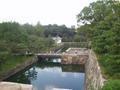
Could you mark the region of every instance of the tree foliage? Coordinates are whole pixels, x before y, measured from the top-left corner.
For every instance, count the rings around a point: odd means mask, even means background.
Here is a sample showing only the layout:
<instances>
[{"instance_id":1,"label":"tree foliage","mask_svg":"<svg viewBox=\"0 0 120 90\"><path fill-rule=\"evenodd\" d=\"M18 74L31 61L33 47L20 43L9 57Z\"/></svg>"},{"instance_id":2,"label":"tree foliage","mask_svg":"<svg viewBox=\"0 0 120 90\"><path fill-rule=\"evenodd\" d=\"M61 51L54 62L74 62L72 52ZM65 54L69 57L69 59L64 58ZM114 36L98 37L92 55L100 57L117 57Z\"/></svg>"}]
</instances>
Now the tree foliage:
<instances>
[{"instance_id":1,"label":"tree foliage","mask_svg":"<svg viewBox=\"0 0 120 90\"><path fill-rule=\"evenodd\" d=\"M62 41L72 41L74 37L75 33L75 29L71 28L69 28L64 25L59 26L55 24L53 25L50 24L50 25L43 26L44 30L44 33L45 37L50 37L48 36L53 37L59 36L62 37Z\"/></svg>"},{"instance_id":2,"label":"tree foliage","mask_svg":"<svg viewBox=\"0 0 120 90\"><path fill-rule=\"evenodd\" d=\"M37 25L33 26L29 24L20 25L19 23L13 22L2 22L4 23L0 23L0 57L2 57L4 52L5 55L6 52L10 54L25 54L27 52L41 52L46 50L46 49L51 47L54 43L52 39L50 38L48 38L44 37L44 30L42 26L38 23ZM50 44L49 46L48 48L48 44Z\"/></svg>"},{"instance_id":3,"label":"tree foliage","mask_svg":"<svg viewBox=\"0 0 120 90\"><path fill-rule=\"evenodd\" d=\"M25 54L26 52L30 52L34 53L41 52L48 50L52 47L54 46L54 40L53 42L52 37L58 36L62 37L65 42L66 39L66 41L70 40L71 37L71 40L74 35L75 34L73 29L69 28L68 28L64 25L59 26L57 25L48 25L44 26L42 25L38 22L35 26L28 24L20 25L19 23L15 22L2 22L4 23L0 23L0 56L3 56L3 53L7 53L5 52L12 54L10 53L15 54Z\"/></svg>"},{"instance_id":4,"label":"tree foliage","mask_svg":"<svg viewBox=\"0 0 120 90\"><path fill-rule=\"evenodd\" d=\"M99 0L97 1L92 3L87 7L86 7L78 14L77 19L78 17L78 22L85 24L78 29L78 34L79 36L81 32L85 34L84 36L87 36L87 40L91 41L92 43L92 47L96 53L103 57L102 58L101 60L100 58L100 62L103 67L104 65L105 70L109 75L114 77L115 75L118 78L120 78L119 75L120 75L119 71L120 73L120 49L119 51L120 47L120 2L117 0Z\"/></svg>"}]
</instances>

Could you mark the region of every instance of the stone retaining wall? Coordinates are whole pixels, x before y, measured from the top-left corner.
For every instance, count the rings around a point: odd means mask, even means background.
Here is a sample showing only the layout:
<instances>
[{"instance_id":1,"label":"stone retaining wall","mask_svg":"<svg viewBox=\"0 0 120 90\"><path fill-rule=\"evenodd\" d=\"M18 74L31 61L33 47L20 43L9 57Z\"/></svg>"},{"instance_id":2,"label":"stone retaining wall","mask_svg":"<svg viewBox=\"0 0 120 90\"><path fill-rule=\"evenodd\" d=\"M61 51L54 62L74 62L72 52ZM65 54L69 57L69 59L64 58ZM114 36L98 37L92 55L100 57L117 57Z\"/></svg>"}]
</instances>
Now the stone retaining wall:
<instances>
[{"instance_id":1,"label":"stone retaining wall","mask_svg":"<svg viewBox=\"0 0 120 90\"><path fill-rule=\"evenodd\" d=\"M37 57L35 57L30 60L25 60L27 61L23 63L19 65L18 65L14 68L0 75L0 81L1 81L17 73L18 72L19 72L29 66L36 62L37 62L38 58L37 60Z\"/></svg>"},{"instance_id":2,"label":"stone retaining wall","mask_svg":"<svg viewBox=\"0 0 120 90\"><path fill-rule=\"evenodd\" d=\"M83 66L88 58L88 55L63 55L62 57L61 64L83 64Z\"/></svg>"},{"instance_id":3,"label":"stone retaining wall","mask_svg":"<svg viewBox=\"0 0 120 90\"><path fill-rule=\"evenodd\" d=\"M64 64L82 64L84 65L85 63L85 90L100 90L100 88L104 85L104 81L105 81L102 76L99 64L97 58L95 54L92 50L88 50L87 52L89 52L85 55L76 55L78 54L74 55L64 55L63 54L61 63Z\"/></svg>"},{"instance_id":4,"label":"stone retaining wall","mask_svg":"<svg viewBox=\"0 0 120 90\"><path fill-rule=\"evenodd\" d=\"M100 90L100 89L104 84L104 80L101 73L100 67L98 63L97 58L95 54L92 50L89 50L89 57L85 65L85 76L86 74L85 79L85 90Z\"/></svg>"}]
</instances>

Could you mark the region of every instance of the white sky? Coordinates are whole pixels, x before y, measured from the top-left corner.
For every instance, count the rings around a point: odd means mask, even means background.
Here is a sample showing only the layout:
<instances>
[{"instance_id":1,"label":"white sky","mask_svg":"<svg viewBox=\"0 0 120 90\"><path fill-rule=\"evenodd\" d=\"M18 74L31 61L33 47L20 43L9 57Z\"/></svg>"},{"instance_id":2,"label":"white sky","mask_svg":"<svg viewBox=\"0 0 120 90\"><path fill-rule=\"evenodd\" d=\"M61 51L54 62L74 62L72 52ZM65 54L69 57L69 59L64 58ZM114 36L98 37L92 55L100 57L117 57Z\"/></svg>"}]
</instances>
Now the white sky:
<instances>
[{"instance_id":1,"label":"white sky","mask_svg":"<svg viewBox=\"0 0 120 90\"><path fill-rule=\"evenodd\" d=\"M56 24L60 25L64 24L70 27L72 25L77 25L76 15L81 11L84 6L88 6L90 2L94 1L96 0L0 0L0 22L7 21L16 21L22 24L26 23L35 24L39 21L42 25L52 24Z\"/></svg>"}]
</instances>

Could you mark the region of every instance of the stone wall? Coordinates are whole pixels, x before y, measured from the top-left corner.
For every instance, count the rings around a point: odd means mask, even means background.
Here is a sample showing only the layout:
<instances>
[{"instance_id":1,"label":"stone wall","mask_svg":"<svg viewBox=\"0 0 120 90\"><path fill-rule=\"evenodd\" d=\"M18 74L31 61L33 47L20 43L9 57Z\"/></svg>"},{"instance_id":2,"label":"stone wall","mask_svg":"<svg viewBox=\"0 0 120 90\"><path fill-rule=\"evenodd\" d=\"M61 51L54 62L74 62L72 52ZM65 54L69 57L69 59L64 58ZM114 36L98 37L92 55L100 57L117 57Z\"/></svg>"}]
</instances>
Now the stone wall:
<instances>
[{"instance_id":1,"label":"stone wall","mask_svg":"<svg viewBox=\"0 0 120 90\"><path fill-rule=\"evenodd\" d=\"M85 64L86 60L88 59L88 55L63 55L62 57L61 64Z\"/></svg>"},{"instance_id":2,"label":"stone wall","mask_svg":"<svg viewBox=\"0 0 120 90\"><path fill-rule=\"evenodd\" d=\"M1 81L15 74L29 66L36 62L37 62L38 58L37 60L37 57L33 57L31 60L27 60L23 63L8 71L0 75L0 81Z\"/></svg>"},{"instance_id":3,"label":"stone wall","mask_svg":"<svg viewBox=\"0 0 120 90\"><path fill-rule=\"evenodd\" d=\"M104 80L101 73L100 67L98 63L97 58L95 54L92 50L89 50L89 57L85 65L85 74L86 72L85 81L85 90L100 90L100 89L103 85L104 84Z\"/></svg>"},{"instance_id":4,"label":"stone wall","mask_svg":"<svg viewBox=\"0 0 120 90\"><path fill-rule=\"evenodd\" d=\"M102 75L99 64L97 58L95 54L92 50L88 50L86 54L85 55L79 55L75 54L77 55L73 54L74 55L70 54L66 55L68 54L66 54L62 56L62 60L61 63L64 64L80 64L84 65L85 63L85 90L100 90L100 88L104 85L104 81L105 81L103 77L102 76ZM82 53L84 54L84 52Z\"/></svg>"}]
</instances>

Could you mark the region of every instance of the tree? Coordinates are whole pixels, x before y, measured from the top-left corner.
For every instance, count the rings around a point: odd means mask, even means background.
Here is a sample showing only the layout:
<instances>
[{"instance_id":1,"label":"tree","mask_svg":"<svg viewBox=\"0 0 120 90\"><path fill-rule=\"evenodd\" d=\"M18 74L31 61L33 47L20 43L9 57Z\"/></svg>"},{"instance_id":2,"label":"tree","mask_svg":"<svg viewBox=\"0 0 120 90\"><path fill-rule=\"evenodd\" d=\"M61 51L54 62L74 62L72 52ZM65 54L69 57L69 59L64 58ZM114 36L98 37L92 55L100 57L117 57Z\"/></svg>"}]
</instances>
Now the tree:
<instances>
[{"instance_id":1,"label":"tree","mask_svg":"<svg viewBox=\"0 0 120 90\"><path fill-rule=\"evenodd\" d=\"M81 33L83 33L85 34L84 37L87 36L87 40L91 41L92 43L92 47L95 52L100 56L100 61L99 59L100 64L104 67L106 73L110 75L111 76L119 78L120 66L120 49L119 51L120 45L120 37L119 39L120 33L120 23L119 25L120 19L120 1L116 0L99 0L97 1L92 3L87 7L86 7L79 13L77 17L78 17L78 22L83 23L83 27L82 25L78 30L78 35L82 36Z\"/></svg>"}]
</instances>

